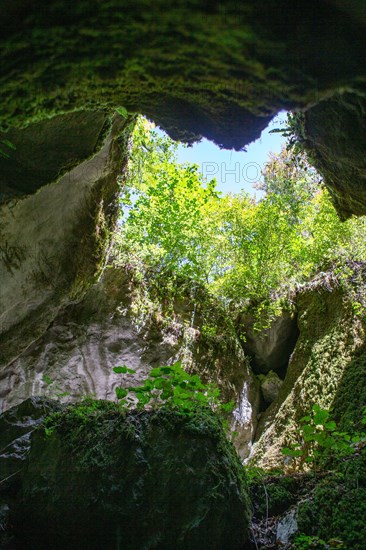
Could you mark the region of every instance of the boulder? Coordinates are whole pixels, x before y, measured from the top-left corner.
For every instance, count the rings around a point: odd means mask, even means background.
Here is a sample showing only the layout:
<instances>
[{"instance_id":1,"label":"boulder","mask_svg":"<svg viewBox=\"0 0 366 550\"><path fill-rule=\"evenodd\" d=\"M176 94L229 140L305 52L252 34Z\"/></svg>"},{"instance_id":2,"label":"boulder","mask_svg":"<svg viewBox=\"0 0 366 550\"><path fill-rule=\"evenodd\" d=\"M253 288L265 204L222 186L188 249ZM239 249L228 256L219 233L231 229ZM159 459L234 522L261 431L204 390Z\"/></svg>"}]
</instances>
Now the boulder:
<instances>
[{"instance_id":1,"label":"boulder","mask_svg":"<svg viewBox=\"0 0 366 550\"><path fill-rule=\"evenodd\" d=\"M267 375L260 375L261 385L261 389L264 400L268 404L272 403L278 396L281 387L283 383L283 381L274 371L270 371Z\"/></svg>"},{"instance_id":2,"label":"boulder","mask_svg":"<svg viewBox=\"0 0 366 550\"><path fill-rule=\"evenodd\" d=\"M14 533L12 519L16 506L18 493L21 485L22 473L31 445L31 435L39 426L47 415L56 411L60 411L62 407L55 401L40 397L34 397L26 400L18 406L12 408L0 415L0 532L0 548L13 549Z\"/></svg>"},{"instance_id":3,"label":"boulder","mask_svg":"<svg viewBox=\"0 0 366 550\"><path fill-rule=\"evenodd\" d=\"M221 425L209 410L198 411L189 415L170 410L121 413L115 403L90 401L86 404L73 407L48 424L48 435L41 429L34 434L23 479L20 504L15 519L18 544L31 550L54 549L79 549L122 548L126 550L138 550L145 548L164 550L178 549L241 550L247 538L249 507L242 467L231 443L227 441Z\"/></svg>"}]
</instances>

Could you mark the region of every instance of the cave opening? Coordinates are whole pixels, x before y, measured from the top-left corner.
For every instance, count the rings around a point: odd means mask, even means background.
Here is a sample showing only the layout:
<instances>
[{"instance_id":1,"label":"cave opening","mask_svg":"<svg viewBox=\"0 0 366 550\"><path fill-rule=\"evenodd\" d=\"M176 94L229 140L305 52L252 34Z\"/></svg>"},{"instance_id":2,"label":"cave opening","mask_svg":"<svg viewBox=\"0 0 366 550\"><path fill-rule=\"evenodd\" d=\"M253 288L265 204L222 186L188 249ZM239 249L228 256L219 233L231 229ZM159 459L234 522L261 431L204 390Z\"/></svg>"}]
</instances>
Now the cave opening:
<instances>
[{"instance_id":1,"label":"cave opening","mask_svg":"<svg viewBox=\"0 0 366 550\"><path fill-rule=\"evenodd\" d=\"M263 394L266 385L275 386L275 391L266 394L262 402L263 411L275 399L286 376L288 365L299 335L295 295L298 288L321 271L347 269L347 265L365 257L365 219L351 219L341 224L321 177L289 136L289 117L283 112L265 132L261 140L240 153L223 150L205 141L189 147L173 141L161 130L144 118L139 118L134 133L127 182L121 194L121 213L112 254L115 265L127 267L143 281L150 306L158 303L163 317L177 310L184 311L189 325L206 336L216 337L233 328L246 355L250 357L252 370L260 381ZM216 318L209 313L203 303L213 301L221 308L222 315ZM251 177L247 167L254 169Z\"/></svg>"},{"instance_id":2,"label":"cave opening","mask_svg":"<svg viewBox=\"0 0 366 550\"><path fill-rule=\"evenodd\" d=\"M266 2L187 2L61 1L3 1L0 142L0 321L1 335L0 410L10 409L0 419L1 471L0 546L43 548L119 547L240 549L279 546L364 548L366 526L359 518L365 502L365 297L366 218L352 219L366 214L365 157L365 10L362 0L315 2L280 0ZM259 178L263 163L240 152L208 151L209 141L185 150L141 119L136 125L130 153L127 145L137 112L164 128L171 138L193 144L201 136L236 151L255 140L281 108L297 113L290 144L270 157ZM183 401L189 388L192 401L220 394L221 403L209 402L211 409L234 402L229 430L239 455L255 468L244 468L222 429L220 436L212 411L192 415ZM141 409L135 410L122 400L139 388ZM180 407L176 423L163 412L167 404ZM119 179L124 184L118 214ZM42 416L51 414L52 420L41 426ZM323 175L324 187L312 165ZM179 376L174 385L169 372ZM197 159L181 156L196 152Z\"/></svg>"}]
</instances>

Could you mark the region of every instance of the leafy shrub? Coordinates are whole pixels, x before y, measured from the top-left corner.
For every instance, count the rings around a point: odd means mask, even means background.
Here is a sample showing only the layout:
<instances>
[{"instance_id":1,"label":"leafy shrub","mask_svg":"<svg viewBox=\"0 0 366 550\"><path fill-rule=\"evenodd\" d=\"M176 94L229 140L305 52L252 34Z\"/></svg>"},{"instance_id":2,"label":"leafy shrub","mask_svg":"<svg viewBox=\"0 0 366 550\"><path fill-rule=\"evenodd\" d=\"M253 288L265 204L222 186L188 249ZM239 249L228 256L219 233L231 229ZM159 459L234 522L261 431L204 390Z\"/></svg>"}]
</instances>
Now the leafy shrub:
<instances>
[{"instance_id":1,"label":"leafy shrub","mask_svg":"<svg viewBox=\"0 0 366 550\"><path fill-rule=\"evenodd\" d=\"M297 468L302 469L305 463L312 463L315 469L327 462L349 456L355 453L362 447L366 445L366 432L350 434L344 431L339 431L336 423L330 417L330 412L322 408L318 405L314 404L310 414L301 419L302 424L298 430L300 441L290 446L282 449L283 454L294 459ZM363 411L363 417L360 424L366 425L366 406Z\"/></svg>"},{"instance_id":2,"label":"leafy shrub","mask_svg":"<svg viewBox=\"0 0 366 550\"><path fill-rule=\"evenodd\" d=\"M150 123L140 118L134 134L130 166L130 178L121 196L121 220L115 239L114 254L115 262L135 271L146 291L145 303L154 292L164 301L173 301L182 288L176 281L186 280L191 288L201 285L221 300L224 305L242 309L250 304L258 318L263 318L263 307L270 315L265 315L267 325L283 306L276 299L285 295L299 283L306 281L320 269L339 269L343 278L345 261L362 261L366 256L366 218L340 223L327 190L320 187L320 177L304 158L285 148L279 155L272 155L264 170L264 198L257 202L246 193L222 196L217 190L215 179L205 183L197 165L181 164L177 163L176 144L167 137L161 137ZM364 313L364 306L356 298L354 305L355 311L360 314ZM258 329L265 328L259 322Z\"/></svg>"},{"instance_id":3,"label":"leafy shrub","mask_svg":"<svg viewBox=\"0 0 366 550\"><path fill-rule=\"evenodd\" d=\"M146 407L158 407L164 405L178 408L184 411L189 411L194 409L198 406L208 407L221 412L230 412L234 406L233 402L224 404L220 402L220 390L212 384L203 384L198 375L190 375L183 369L180 362L178 362L170 366L165 366L154 368L150 371L148 376L141 386L116 387L116 395L120 404L128 409L136 408L143 409ZM117 366L112 369L116 374L131 375L136 371L125 366Z\"/></svg>"},{"instance_id":4,"label":"leafy shrub","mask_svg":"<svg viewBox=\"0 0 366 550\"><path fill-rule=\"evenodd\" d=\"M329 545L327 545L325 541L316 536L311 536L303 534L299 534L295 539L292 548L295 550L308 550L312 549L317 550L325 550L329 549ZM340 548L342 546L334 546Z\"/></svg>"}]
</instances>

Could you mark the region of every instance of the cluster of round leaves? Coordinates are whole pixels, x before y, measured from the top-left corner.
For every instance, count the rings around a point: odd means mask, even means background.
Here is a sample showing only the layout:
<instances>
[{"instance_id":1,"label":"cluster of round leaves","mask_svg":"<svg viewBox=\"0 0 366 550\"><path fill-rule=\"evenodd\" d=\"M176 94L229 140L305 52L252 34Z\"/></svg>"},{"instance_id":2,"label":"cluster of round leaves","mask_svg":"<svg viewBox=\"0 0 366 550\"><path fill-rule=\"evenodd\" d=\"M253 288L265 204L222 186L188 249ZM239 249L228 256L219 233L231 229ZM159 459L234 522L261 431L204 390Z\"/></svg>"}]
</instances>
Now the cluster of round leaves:
<instances>
[{"instance_id":1,"label":"cluster of round leaves","mask_svg":"<svg viewBox=\"0 0 366 550\"><path fill-rule=\"evenodd\" d=\"M122 405L127 408L137 408L154 407L164 405L175 407L187 411L192 410L199 406L206 406L211 408L220 412L230 412L234 406L233 402L223 404L220 400L220 390L213 384L204 384L197 374L191 375L184 370L180 362L177 362L170 366L164 366L153 368L150 372L148 376L140 386L136 386L116 387L116 394L117 398ZM135 374L135 370L131 369L124 365L112 368L115 373L129 376Z\"/></svg>"}]
</instances>

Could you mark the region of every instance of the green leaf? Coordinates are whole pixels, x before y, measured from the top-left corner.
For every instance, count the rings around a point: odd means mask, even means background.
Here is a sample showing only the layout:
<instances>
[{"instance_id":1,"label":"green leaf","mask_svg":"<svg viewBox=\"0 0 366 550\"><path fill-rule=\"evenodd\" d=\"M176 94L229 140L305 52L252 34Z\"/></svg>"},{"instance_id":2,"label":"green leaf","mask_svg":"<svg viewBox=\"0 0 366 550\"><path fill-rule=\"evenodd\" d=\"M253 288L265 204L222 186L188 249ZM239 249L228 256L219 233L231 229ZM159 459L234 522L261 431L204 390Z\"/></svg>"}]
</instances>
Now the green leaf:
<instances>
[{"instance_id":1,"label":"green leaf","mask_svg":"<svg viewBox=\"0 0 366 550\"><path fill-rule=\"evenodd\" d=\"M330 431L333 431L337 429L337 425L334 421L330 421L325 424L325 428Z\"/></svg>"},{"instance_id":2,"label":"green leaf","mask_svg":"<svg viewBox=\"0 0 366 550\"><path fill-rule=\"evenodd\" d=\"M1 142L3 144L9 148L13 150L16 150L16 147L10 140L6 139L2 139Z\"/></svg>"},{"instance_id":3,"label":"green leaf","mask_svg":"<svg viewBox=\"0 0 366 550\"><path fill-rule=\"evenodd\" d=\"M52 383L54 382L48 375L44 374L43 374L42 379L42 381L46 383L48 385L54 384Z\"/></svg>"},{"instance_id":4,"label":"green leaf","mask_svg":"<svg viewBox=\"0 0 366 550\"><path fill-rule=\"evenodd\" d=\"M316 405L315 406L314 404L313 409L315 412L314 416L313 421L315 425L324 425L327 421L329 416L329 412L323 409Z\"/></svg>"},{"instance_id":5,"label":"green leaf","mask_svg":"<svg viewBox=\"0 0 366 550\"><path fill-rule=\"evenodd\" d=\"M126 374L126 373L130 374L134 374L136 371L133 369L127 368L127 366L123 365L125 366L118 366L113 368L113 371L117 374Z\"/></svg>"},{"instance_id":6,"label":"green leaf","mask_svg":"<svg viewBox=\"0 0 366 550\"><path fill-rule=\"evenodd\" d=\"M160 369L161 373L166 375L169 374L174 373L174 368L169 366L163 366L165 367L160 367Z\"/></svg>"},{"instance_id":7,"label":"green leaf","mask_svg":"<svg viewBox=\"0 0 366 550\"><path fill-rule=\"evenodd\" d=\"M168 400L172 395L173 394L171 390L164 390L161 395L161 399L165 401L166 400Z\"/></svg>"},{"instance_id":8,"label":"green leaf","mask_svg":"<svg viewBox=\"0 0 366 550\"><path fill-rule=\"evenodd\" d=\"M142 407L149 403L151 399L151 397L147 395L142 395L140 396L139 397L138 404L141 408Z\"/></svg>"},{"instance_id":9,"label":"green leaf","mask_svg":"<svg viewBox=\"0 0 366 550\"><path fill-rule=\"evenodd\" d=\"M0 147L0 156L1 156L8 159L9 157L10 159L10 156L4 149Z\"/></svg>"},{"instance_id":10,"label":"green leaf","mask_svg":"<svg viewBox=\"0 0 366 550\"><path fill-rule=\"evenodd\" d=\"M117 399L122 399L126 397L128 393L128 390L124 388L118 387L117 387L115 391L116 393Z\"/></svg>"},{"instance_id":11,"label":"green leaf","mask_svg":"<svg viewBox=\"0 0 366 550\"><path fill-rule=\"evenodd\" d=\"M301 450L298 450L285 447L281 449L281 453L287 456L294 457L301 457L303 454Z\"/></svg>"},{"instance_id":12,"label":"green leaf","mask_svg":"<svg viewBox=\"0 0 366 550\"><path fill-rule=\"evenodd\" d=\"M163 375L162 371L160 367L155 367L157 368L153 368L149 373L149 376L152 377L159 377Z\"/></svg>"},{"instance_id":13,"label":"green leaf","mask_svg":"<svg viewBox=\"0 0 366 550\"><path fill-rule=\"evenodd\" d=\"M119 108L116 108L117 113L124 118L127 118L128 114L128 112L126 108L122 107L117 107Z\"/></svg>"}]
</instances>

